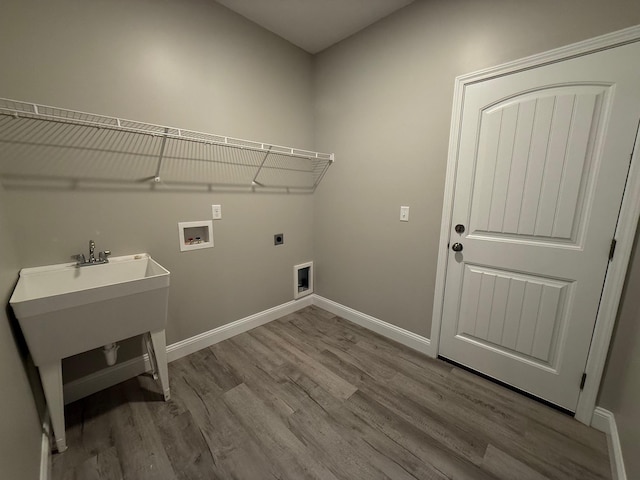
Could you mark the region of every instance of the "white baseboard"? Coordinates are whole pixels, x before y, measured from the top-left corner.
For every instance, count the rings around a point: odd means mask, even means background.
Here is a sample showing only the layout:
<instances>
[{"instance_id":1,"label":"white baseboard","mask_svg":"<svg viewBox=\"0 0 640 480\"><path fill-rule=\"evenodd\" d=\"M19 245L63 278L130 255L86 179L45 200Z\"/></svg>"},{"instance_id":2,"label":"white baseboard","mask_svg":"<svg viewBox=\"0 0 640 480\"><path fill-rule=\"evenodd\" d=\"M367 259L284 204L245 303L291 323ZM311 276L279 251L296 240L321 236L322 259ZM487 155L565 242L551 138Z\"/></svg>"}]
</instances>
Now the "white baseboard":
<instances>
[{"instance_id":1,"label":"white baseboard","mask_svg":"<svg viewBox=\"0 0 640 480\"><path fill-rule=\"evenodd\" d=\"M616 423L615 418L613 413L600 407L596 407L594 411L591 423L592 427L606 434L608 439L612 472L614 476L614 480L627 480L622 451Z\"/></svg>"},{"instance_id":2,"label":"white baseboard","mask_svg":"<svg viewBox=\"0 0 640 480\"><path fill-rule=\"evenodd\" d=\"M275 307L227 324L217 328L175 343L167 347L167 353L168 361L170 362L252 329L311 305L313 301L308 296L299 300L291 301Z\"/></svg>"},{"instance_id":3,"label":"white baseboard","mask_svg":"<svg viewBox=\"0 0 640 480\"><path fill-rule=\"evenodd\" d=\"M352 322L402 344L417 351L432 356L431 345L430 340L414 333L391 324L333 301L317 295L313 295L313 304L321 308Z\"/></svg>"},{"instance_id":4,"label":"white baseboard","mask_svg":"<svg viewBox=\"0 0 640 480\"><path fill-rule=\"evenodd\" d=\"M425 354L432 356L430 340L426 338L318 295L309 295L298 300L292 301L241 319L167 346L167 357L169 362L173 361L291 313L313 304L350 321ZM71 382L64 384L64 402L67 404L134 377L150 370L148 354L122 362Z\"/></svg>"},{"instance_id":5,"label":"white baseboard","mask_svg":"<svg viewBox=\"0 0 640 480\"><path fill-rule=\"evenodd\" d=\"M41 454L40 463L40 471L39 480L49 480L51 469L51 455L50 432L50 421L48 412L45 412L45 417L42 426Z\"/></svg>"},{"instance_id":6,"label":"white baseboard","mask_svg":"<svg viewBox=\"0 0 640 480\"><path fill-rule=\"evenodd\" d=\"M312 305L312 295L295 301L291 301L200 334L167 346L167 358L169 362L173 361L237 335L306 307ZM145 355L117 364L81 378L64 384L63 389L64 402L67 404L134 377L151 369L148 354Z\"/></svg>"}]
</instances>

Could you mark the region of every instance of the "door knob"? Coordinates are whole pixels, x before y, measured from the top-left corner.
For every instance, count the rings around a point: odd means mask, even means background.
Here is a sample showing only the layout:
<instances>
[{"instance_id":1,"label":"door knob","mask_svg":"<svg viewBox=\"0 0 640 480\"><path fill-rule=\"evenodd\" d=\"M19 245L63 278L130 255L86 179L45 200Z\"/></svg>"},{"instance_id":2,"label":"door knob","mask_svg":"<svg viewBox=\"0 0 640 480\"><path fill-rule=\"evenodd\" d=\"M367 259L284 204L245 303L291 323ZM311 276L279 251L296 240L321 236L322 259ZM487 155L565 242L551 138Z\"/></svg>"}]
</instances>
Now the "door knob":
<instances>
[{"instance_id":1,"label":"door knob","mask_svg":"<svg viewBox=\"0 0 640 480\"><path fill-rule=\"evenodd\" d=\"M465 226L461 224L457 224L455 227L455 229L456 233L461 234L465 232Z\"/></svg>"},{"instance_id":2,"label":"door knob","mask_svg":"<svg viewBox=\"0 0 640 480\"><path fill-rule=\"evenodd\" d=\"M463 250L463 246L461 243L457 243L457 242L453 244L452 247L451 247L454 252L460 252Z\"/></svg>"}]
</instances>

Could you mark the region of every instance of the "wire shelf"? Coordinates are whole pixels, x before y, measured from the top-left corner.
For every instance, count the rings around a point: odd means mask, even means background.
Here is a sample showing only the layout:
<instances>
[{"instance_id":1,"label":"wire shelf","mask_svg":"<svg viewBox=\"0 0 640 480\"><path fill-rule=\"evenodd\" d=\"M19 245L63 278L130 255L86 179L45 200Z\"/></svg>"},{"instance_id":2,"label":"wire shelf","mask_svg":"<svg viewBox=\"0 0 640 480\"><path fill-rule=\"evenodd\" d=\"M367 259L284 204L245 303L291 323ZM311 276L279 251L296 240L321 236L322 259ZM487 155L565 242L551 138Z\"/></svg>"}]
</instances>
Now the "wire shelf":
<instances>
[{"instance_id":1,"label":"wire shelf","mask_svg":"<svg viewBox=\"0 0 640 480\"><path fill-rule=\"evenodd\" d=\"M167 185L203 185L207 187L250 187L254 189L277 189L314 191L334 159L334 155L272 144L76 111L14 100L0 98L0 175L5 180L66 180L91 182L160 183Z\"/></svg>"}]
</instances>

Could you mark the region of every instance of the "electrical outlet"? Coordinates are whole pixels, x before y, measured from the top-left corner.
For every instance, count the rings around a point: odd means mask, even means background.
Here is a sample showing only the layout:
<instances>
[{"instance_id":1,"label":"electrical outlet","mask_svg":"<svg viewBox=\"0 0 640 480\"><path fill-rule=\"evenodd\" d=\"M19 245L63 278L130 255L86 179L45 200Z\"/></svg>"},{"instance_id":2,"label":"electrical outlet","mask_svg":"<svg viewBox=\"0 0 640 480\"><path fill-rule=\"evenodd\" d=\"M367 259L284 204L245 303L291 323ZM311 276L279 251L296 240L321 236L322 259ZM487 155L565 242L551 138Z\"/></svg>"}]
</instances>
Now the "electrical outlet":
<instances>
[{"instance_id":1,"label":"electrical outlet","mask_svg":"<svg viewBox=\"0 0 640 480\"><path fill-rule=\"evenodd\" d=\"M401 206L400 213L400 221L408 222L409 220L409 206Z\"/></svg>"},{"instance_id":2,"label":"electrical outlet","mask_svg":"<svg viewBox=\"0 0 640 480\"><path fill-rule=\"evenodd\" d=\"M212 217L214 220L219 219L223 218L222 217L221 205L212 205Z\"/></svg>"}]
</instances>

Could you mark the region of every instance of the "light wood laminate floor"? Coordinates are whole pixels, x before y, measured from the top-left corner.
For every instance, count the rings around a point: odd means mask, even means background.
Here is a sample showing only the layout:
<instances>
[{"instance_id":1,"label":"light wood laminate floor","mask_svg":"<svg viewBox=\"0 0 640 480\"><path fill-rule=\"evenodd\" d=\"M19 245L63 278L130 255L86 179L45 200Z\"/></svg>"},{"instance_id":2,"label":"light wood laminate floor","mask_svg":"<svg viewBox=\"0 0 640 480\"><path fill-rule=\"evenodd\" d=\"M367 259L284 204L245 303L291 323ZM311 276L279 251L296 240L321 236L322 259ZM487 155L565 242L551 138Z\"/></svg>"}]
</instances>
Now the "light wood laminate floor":
<instances>
[{"instance_id":1,"label":"light wood laminate floor","mask_svg":"<svg viewBox=\"0 0 640 480\"><path fill-rule=\"evenodd\" d=\"M53 480L144 479L293 479L354 480L477 479L532 480L549 479L611 479L606 436L561 413L451 365L431 359L313 306L307 308L169 364L172 401L165 403L155 382L146 374L69 405L66 410L69 451L53 456Z\"/></svg>"}]
</instances>

